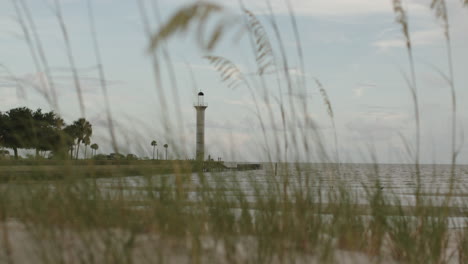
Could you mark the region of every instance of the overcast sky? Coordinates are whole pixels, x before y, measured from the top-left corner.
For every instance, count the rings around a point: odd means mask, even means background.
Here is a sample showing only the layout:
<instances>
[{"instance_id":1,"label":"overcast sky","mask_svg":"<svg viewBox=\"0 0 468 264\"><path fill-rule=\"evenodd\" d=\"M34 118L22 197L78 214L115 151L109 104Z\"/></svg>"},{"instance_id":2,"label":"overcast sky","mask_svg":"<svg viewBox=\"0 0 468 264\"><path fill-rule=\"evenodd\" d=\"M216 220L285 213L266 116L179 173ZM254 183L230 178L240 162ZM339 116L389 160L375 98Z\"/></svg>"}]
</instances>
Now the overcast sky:
<instances>
[{"instance_id":1,"label":"overcast sky","mask_svg":"<svg viewBox=\"0 0 468 264\"><path fill-rule=\"evenodd\" d=\"M258 79L251 74L257 69L247 33L237 34L236 24L210 54L200 48L192 26L189 34L175 36L166 43L176 75L177 87L172 86L169 63L161 61L164 94L155 87L152 62L137 0L93 0L96 29L109 91L112 114L117 124L121 151L149 157L153 138L162 146L165 142L182 145L181 157L193 157L195 150L195 112L193 105L198 90L203 90L208 107L206 111L206 153L227 160L266 160L264 142L271 146L280 145L280 152L284 152L283 134L307 134L306 141L320 141L332 157L335 150L334 130L315 80L319 80L327 92L333 108L340 160L347 162L368 162L370 150L374 150L380 162L410 162L404 142L413 147L415 126L411 95L404 76L409 72L407 56L400 27L395 21L391 0L291 0L298 27L305 66L302 70L286 1L272 0L273 16L279 27L287 56L290 76L307 80L305 89L296 82L294 91L288 91L285 78L280 75L281 91L276 86L276 76L274 72L265 77L272 101L268 105L260 99L256 102L267 131L266 141L257 117L254 99L244 85L232 88L221 81L218 73L203 56L220 55L234 62L248 78L257 95L261 94ZM422 142L422 163L447 163L450 159L450 129L451 107L450 88L438 71L448 73L447 53L442 27L430 9L430 0L403 1L408 11L414 54L421 112ZM13 0L3 0L0 6L0 111L21 106L49 110L53 109L38 89L42 73L36 69L13 5ZM103 93L99 84L86 0L61 0L61 6L83 91L86 118L92 122L95 134L93 141L101 145L101 152L111 152ZM58 111L68 123L77 119L81 114L60 25L53 11L53 0L25 0L33 18L56 85L59 102ZM458 144L468 127L468 74L468 8L464 8L460 0L448 0L448 7L458 108ZM193 1L185 0L158 0L158 11L149 1L143 1L154 33L158 29L158 20L167 21L175 11ZM311 118L316 124L315 129L282 129L280 110L274 98L283 98L288 106L290 102L297 107L305 102L308 110L287 113L289 119ZM270 23L272 16L263 0L249 0L244 3L259 19L265 27L279 62L281 53ZM222 15L212 20L240 15L238 0L212 0L226 7ZM290 141L288 149L289 160L316 161L318 157L308 157ZM468 164L468 146L464 144L457 162ZM165 132L164 116L171 120L171 132ZM20 81L22 89L10 79L12 75ZM161 99L169 105L161 110ZM277 153L273 149L268 151L274 158ZM272 110L273 120L269 118L268 108ZM318 131L320 140L312 134ZM309 144L318 148L317 142Z\"/></svg>"}]
</instances>

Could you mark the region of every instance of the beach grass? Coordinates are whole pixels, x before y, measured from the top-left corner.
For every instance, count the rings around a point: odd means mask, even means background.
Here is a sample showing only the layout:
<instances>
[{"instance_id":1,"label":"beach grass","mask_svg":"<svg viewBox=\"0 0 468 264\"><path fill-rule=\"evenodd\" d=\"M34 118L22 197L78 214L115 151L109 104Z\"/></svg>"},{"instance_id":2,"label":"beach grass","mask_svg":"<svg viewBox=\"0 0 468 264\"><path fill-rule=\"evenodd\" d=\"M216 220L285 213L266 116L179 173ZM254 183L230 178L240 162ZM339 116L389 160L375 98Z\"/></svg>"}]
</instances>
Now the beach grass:
<instances>
[{"instance_id":1,"label":"beach grass","mask_svg":"<svg viewBox=\"0 0 468 264\"><path fill-rule=\"evenodd\" d=\"M402 2L393 0L394 10L406 41L410 67L408 86L414 107L416 133L414 151L409 153L412 159L410 202L381 181L380 165L375 160L364 177L354 182L362 188L350 188L348 176L355 170L340 163L336 130L330 154L312 120L301 116L309 111L307 104L294 104L287 98L273 96L267 87L267 70L273 70L276 88L282 94L306 85L305 80L291 75L282 35L273 14L267 16L274 34L271 40L263 26L253 13L244 8L242 18L259 69L254 81L229 60L220 56L206 57L219 72L228 88L244 85L257 104L255 109L264 138L273 138L274 143L264 142L261 146L268 158L261 173L236 171L206 172L201 164L194 161L140 161L44 160L0 161L0 263L299 263L466 263L468 259L468 204L454 204L455 199L466 195L465 190L455 189L459 174L456 165L456 134L453 135L449 188L442 193L425 189L420 158L419 92L417 88L408 21ZM210 17L225 11L221 6L200 1L181 8L156 33L146 28L156 85L162 110L167 109L166 95L161 84L161 67L167 66L170 72L170 50L166 42L168 38L195 25L198 30L207 30L203 25ZM317 78L316 83L332 125L335 131L333 107L324 87ZM221 38L220 33L212 32L208 41L198 40L203 52L212 50ZM288 154L288 147L309 158L318 156L321 162L301 164ZM15 6L25 15L23 27L36 33L25 2ZM182 121L163 120L166 133L176 130ZM144 23L149 23L144 1L137 0ZM267 129L269 121L278 121L281 127L271 134ZM453 101L451 132L456 132L456 105ZM57 18L63 34L67 35L65 22L58 9ZM84 112L79 81L75 78L80 110ZM109 121L109 136L115 147L115 129ZM73 69L73 51L68 43L67 56ZM94 32L96 58L100 66L99 46ZM57 103L51 86L49 97L52 107ZM230 20L222 20L219 29L229 28ZM40 56L44 70L47 76L47 57ZM292 8L289 13L293 28L297 31ZM269 106L265 112L260 111L260 101ZM455 98L455 88L452 77L450 94ZM107 118L113 118L107 101ZM299 40L296 53L303 54ZM106 91L106 83L101 83L102 90ZM446 34L449 52L450 39ZM454 223L454 218L463 219Z\"/></svg>"}]
</instances>

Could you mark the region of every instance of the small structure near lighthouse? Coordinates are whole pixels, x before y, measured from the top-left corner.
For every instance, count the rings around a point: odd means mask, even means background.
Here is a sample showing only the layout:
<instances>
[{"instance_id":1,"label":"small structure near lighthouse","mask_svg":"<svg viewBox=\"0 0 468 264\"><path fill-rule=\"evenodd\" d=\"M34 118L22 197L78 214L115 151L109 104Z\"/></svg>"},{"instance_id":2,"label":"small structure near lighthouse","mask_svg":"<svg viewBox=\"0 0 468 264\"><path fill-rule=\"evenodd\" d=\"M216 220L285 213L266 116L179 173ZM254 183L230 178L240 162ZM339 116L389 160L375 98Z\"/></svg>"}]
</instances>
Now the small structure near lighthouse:
<instances>
[{"instance_id":1,"label":"small structure near lighthouse","mask_svg":"<svg viewBox=\"0 0 468 264\"><path fill-rule=\"evenodd\" d=\"M204 93L200 91L198 95L197 101L194 106L196 110L196 160L199 161L203 161L205 153L204 149L205 145L204 146L205 140L205 111L208 106L205 104L204 99Z\"/></svg>"}]
</instances>

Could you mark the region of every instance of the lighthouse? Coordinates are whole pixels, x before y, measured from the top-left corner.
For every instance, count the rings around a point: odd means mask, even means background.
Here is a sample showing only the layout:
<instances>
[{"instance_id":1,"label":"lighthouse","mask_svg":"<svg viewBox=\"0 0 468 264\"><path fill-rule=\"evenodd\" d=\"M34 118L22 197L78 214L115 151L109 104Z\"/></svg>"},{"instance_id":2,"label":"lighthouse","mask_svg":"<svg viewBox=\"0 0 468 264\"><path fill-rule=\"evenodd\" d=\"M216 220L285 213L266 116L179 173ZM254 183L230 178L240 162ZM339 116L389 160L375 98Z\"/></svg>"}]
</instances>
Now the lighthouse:
<instances>
[{"instance_id":1,"label":"lighthouse","mask_svg":"<svg viewBox=\"0 0 468 264\"><path fill-rule=\"evenodd\" d=\"M205 160L204 159L204 145L205 139L204 141L205 132L204 134L205 126L205 111L208 106L205 104L204 99L204 93L200 91L198 95L197 101L194 106L196 110L196 160L201 161Z\"/></svg>"}]
</instances>

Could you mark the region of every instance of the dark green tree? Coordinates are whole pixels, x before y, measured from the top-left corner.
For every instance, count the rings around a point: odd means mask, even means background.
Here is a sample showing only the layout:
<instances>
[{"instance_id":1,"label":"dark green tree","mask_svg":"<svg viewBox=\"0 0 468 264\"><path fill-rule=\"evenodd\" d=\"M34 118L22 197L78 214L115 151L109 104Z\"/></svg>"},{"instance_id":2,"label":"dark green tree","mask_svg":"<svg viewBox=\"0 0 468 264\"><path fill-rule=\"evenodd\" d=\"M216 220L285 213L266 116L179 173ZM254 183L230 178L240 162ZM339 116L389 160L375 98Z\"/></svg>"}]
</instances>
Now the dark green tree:
<instances>
[{"instance_id":1,"label":"dark green tree","mask_svg":"<svg viewBox=\"0 0 468 264\"><path fill-rule=\"evenodd\" d=\"M78 138L77 134L77 129L75 125L76 124L72 124L67 126L63 129L63 136L64 144L68 149L68 150L70 153L70 159L74 158L73 157L73 152L75 143L77 138Z\"/></svg>"},{"instance_id":2,"label":"dark green tree","mask_svg":"<svg viewBox=\"0 0 468 264\"><path fill-rule=\"evenodd\" d=\"M153 146L153 161L155 158L155 149L157 145L157 143L154 139L151 143L151 146Z\"/></svg>"},{"instance_id":3,"label":"dark green tree","mask_svg":"<svg viewBox=\"0 0 468 264\"><path fill-rule=\"evenodd\" d=\"M36 149L36 157L40 151L53 151L58 152L63 144L62 139L62 132L61 130L64 125L64 120L55 113L53 111L49 112L43 113L41 109L37 109L33 114L33 135L31 147Z\"/></svg>"},{"instance_id":4,"label":"dark green tree","mask_svg":"<svg viewBox=\"0 0 468 264\"><path fill-rule=\"evenodd\" d=\"M77 146L76 155L76 159L78 159L79 149L81 143L87 142L89 141L92 134L92 125L84 118L79 118L78 120L74 121L73 125L76 133Z\"/></svg>"},{"instance_id":5,"label":"dark green tree","mask_svg":"<svg viewBox=\"0 0 468 264\"><path fill-rule=\"evenodd\" d=\"M95 143L91 145L91 148L94 152L93 156L97 154L96 153L99 148L98 144Z\"/></svg>"},{"instance_id":6,"label":"dark green tree","mask_svg":"<svg viewBox=\"0 0 468 264\"><path fill-rule=\"evenodd\" d=\"M4 146L4 136L6 132L6 124L7 116L1 112L0 113L0 146Z\"/></svg>"},{"instance_id":7,"label":"dark green tree","mask_svg":"<svg viewBox=\"0 0 468 264\"><path fill-rule=\"evenodd\" d=\"M76 159L78 156L80 143L84 143L86 148L91 143L90 138L92 134L92 125L83 118L78 119L70 125L63 128L65 124L62 118L52 111L48 112L43 112L40 108L35 111L25 107L20 107L9 110L5 113L0 113L0 146L13 149L15 158L18 159L18 149L36 149L36 158L41 151L51 151L55 154L64 155L67 151L67 147L70 152L70 157L73 157L74 145L77 144L76 153Z\"/></svg>"},{"instance_id":8,"label":"dark green tree","mask_svg":"<svg viewBox=\"0 0 468 264\"><path fill-rule=\"evenodd\" d=\"M74 145L77 144L76 153L76 159L78 157L80 143L84 143L86 148L91 143L90 138L92 134L92 125L83 118L78 119L70 125L63 128L65 124L62 118L52 111L48 112L43 112L40 108L35 111L25 107L19 107L0 114L0 146L13 149L15 158L18 159L18 149L35 149L37 158L41 151L50 151L60 156L66 155L67 149L70 151L70 157L73 158Z\"/></svg>"},{"instance_id":9,"label":"dark green tree","mask_svg":"<svg viewBox=\"0 0 468 264\"><path fill-rule=\"evenodd\" d=\"M168 148L168 144L164 144L165 152L165 158L167 161L167 154Z\"/></svg>"},{"instance_id":10,"label":"dark green tree","mask_svg":"<svg viewBox=\"0 0 468 264\"><path fill-rule=\"evenodd\" d=\"M8 111L4 114L2 114L1 120L1 124L0 133L2 133L1 138L1 142L2 146L13 149L14 153L15 159L18 159L18 149L28 149L33 148L34 136L34 126L33 111L25 107L21 107L19 108L15 108Z\"/></svg>"},{"instance_id":11,"label":"dark green tree","mask_svg":"<svg viewBox=\"0 0 468 264\"><path fill-rule=\"evenodd\" d=\"M90 144L91 142L90 137L86 137L83 140L83 144L85 145L85 149L84 156L86 160L87 157L87 148Z\"/></svg>"}]
</instances>

